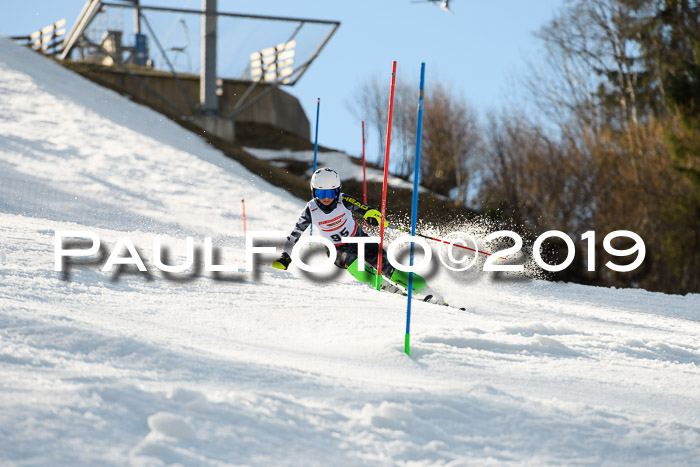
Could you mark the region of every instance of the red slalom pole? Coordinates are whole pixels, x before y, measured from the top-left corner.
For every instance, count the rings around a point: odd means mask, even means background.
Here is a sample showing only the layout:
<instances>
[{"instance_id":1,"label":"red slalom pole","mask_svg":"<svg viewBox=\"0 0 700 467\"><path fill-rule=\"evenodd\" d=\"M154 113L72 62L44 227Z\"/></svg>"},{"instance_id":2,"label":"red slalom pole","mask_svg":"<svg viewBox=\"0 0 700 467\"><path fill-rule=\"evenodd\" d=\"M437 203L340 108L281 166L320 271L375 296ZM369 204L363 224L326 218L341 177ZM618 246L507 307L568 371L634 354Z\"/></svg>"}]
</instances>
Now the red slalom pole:
<instances>
[{"instance_id":1,"label":"red slalom pole","mask_svg":"<svg viewBox=\"0 0 700 467\"><path fill-rule=\"evenodd\" d=\"M393 61L392 75L390 97L388 120L385 158L384 167L383 189L381 211L380 234L380 241L377 268L377 274L378 278L377 283L378 289L381 283L380 279L382 267L383 249L383 243L385 216L386 210L386 200L388 180L389 161L390 151L390 143L392 122L395 84L397 62Z\"/></svg>"},{"instance_id":2,"label":"red slalom pole","mask_svg":"<svg viewBox=\"0 0 700 467\"><path fill-rule=\"evenodd\" d=\"M363 119L362 124L362 153L363 175L363 203L367 206L367 195L366 174L366 167L365 144L365 123ZM367 230L367 222L365 219L364 224L365 230Z\"/></svg>"},{"instance_id":3,"label":"red slalom pole","mask_svg":"<svg viewBox=\"0 0 700 467\"><path fill-rule=\"evenodd\" d=\"M365 123L366 122L362 121L362 152L363 174L363 203L367 206L367 195L366 174L366 168L365 145Z\"/></svg>"},{"instance_id":4,"label":"red slalom pole","mask_svg":"<svg viewBox=\"0 0 700 467\"><path fill-rule=\"evenodd\" d=\"M443 239L433 237L419 233L415 233L415 235L421 237L438 242L446 244L453 244L453 246L479 253L489 256L493 253L484 252L479 250L473 249L463 245L457 244L453 242L449 242ZM397 230L411 234L411 232L389 222L388 227ZM502 257L498 259L503 259Z\"/></svg>"},{"instance_id":5,"label":"red slalom pole","mask_svg":"<svg viewBox=\"0 0 700 467\"><path fill-rule=\"evenodd\" d=\"M246 200L242 199L242 210L243 226L244 238L247 234L247 222L245 206L245 201Z\"/></svg>"}]
</instances>

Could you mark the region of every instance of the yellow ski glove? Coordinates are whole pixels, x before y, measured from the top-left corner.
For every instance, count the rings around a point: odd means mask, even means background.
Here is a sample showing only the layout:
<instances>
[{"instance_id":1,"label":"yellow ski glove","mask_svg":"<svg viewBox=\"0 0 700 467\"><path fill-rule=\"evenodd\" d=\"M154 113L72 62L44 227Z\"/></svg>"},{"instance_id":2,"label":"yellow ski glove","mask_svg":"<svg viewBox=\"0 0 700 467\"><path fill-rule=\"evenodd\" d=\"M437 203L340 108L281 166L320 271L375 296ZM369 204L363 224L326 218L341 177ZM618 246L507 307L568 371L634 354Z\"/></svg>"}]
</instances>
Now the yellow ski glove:
<instances>
[{"instance_id":1,"label":"yellow ski glove","mask_svg":"<svg viewBox=\"0 0 700 467\"><path fill-rule=\"evenodd\" d=\"M283 252L280 258L272 263L272 267L278 269L283 270L287 270L291 262L292 261L290 256L285 252Z\"/></svg>"},{"instance_id":2,"label":"yellow ski glove","mask_svg":"<svg viewBox=\"0 0 700 467\"><path fill-rule=\"evenodd\" d=\"M363 217L371 223L375 223L372 225L380 225L381 221L381 214L378 210L374 209L369 209L364 215ZM388 222L385 218L384 223L384 228L388 227Z\"/></svg>"}]
</instances>

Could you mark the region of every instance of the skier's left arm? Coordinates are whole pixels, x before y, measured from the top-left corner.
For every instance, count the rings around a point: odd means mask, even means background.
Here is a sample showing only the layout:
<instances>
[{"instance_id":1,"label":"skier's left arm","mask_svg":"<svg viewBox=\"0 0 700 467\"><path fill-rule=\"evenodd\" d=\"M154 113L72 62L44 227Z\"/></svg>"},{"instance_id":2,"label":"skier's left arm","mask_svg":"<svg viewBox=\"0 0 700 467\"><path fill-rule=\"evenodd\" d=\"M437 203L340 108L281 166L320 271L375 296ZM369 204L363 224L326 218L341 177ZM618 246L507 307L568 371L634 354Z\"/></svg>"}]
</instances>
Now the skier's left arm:
<instances>
[{"instance_id":1,"label":"skier's left arm","mask_svg":"<svg viewBox=\"0 0 700 467\"><path fill-rule=\"evenodd\" d=\"M359 214L371 223L374 222L374 225L380 225L381 219L381 212L367 205L352 197L343 194L343 204L350 210ZM385 218L383 226L388 227L388 222Z\"/></svg>"}]
</instances>

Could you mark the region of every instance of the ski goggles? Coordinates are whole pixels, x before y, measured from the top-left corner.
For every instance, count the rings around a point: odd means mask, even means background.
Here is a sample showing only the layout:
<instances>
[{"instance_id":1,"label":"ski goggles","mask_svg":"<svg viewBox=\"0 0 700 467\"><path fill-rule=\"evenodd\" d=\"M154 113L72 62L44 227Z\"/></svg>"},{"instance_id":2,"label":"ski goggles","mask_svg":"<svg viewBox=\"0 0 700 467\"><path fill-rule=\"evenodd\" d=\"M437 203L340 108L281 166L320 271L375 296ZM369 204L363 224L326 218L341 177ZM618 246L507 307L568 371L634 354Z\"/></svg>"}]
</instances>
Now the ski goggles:
<instances>
[{"instance_id":1,"label":"ski goggles","mask_svg":"<svg viewBox=\"0 0 700 467\"><path fill-rule=\"evenodd\" d=\"M337 189L315 189L315 197L319 199L328 198L334 199L337 195Z\"/></svg>"}]
</instances>

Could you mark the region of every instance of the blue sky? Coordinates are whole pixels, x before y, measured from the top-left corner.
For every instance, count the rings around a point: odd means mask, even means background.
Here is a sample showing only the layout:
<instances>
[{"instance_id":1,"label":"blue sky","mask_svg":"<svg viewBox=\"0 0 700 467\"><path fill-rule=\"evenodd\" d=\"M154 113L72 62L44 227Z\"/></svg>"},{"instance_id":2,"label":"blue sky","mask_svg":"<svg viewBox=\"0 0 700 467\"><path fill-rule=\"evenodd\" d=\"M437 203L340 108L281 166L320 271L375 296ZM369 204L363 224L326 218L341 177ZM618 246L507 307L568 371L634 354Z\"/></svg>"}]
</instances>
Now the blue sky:
<instances>
[{"instance_id":1,"label":"blue sky","mask_svg":"<svg viewBox=\"0 0 700 467\"><path fill-rule=\"evenodd\" d=\"M291 0L259 0L246 2L230 0L218 0L219 11L338 20L341 26L316 61L296 85L284 88L300 100L309 118L313 137L317 97L321 97L321 115L319 129L319 144L361 155L361 122L349 111L348 104L353 101L360 84L374 75L386 78L387 90L390 85L392 60L398 61L398 76L417 83L421 61L426 62L426 88L438 80L449 85L472 105L482 118L488 110L498 108L512 100L518 85L518 76L527 70L526 61L537 61L541 46L532 33L552 17L565 0L499 0L495 1L451 0L450 5L455 14L449 14L428 3L415 3L410 0L355 0L349 1ZM70 27L85 2L81 0L23 0L19 2L4 2L0 16L0 34L7 35L27 34L65 16ZM200 9L201 0L142 0L143 5L165 5ZM367 151L376 151L376 145L367 143ZM368 158L375 159L377 155L368 153Z\"/></svg>"}]
</instances>

